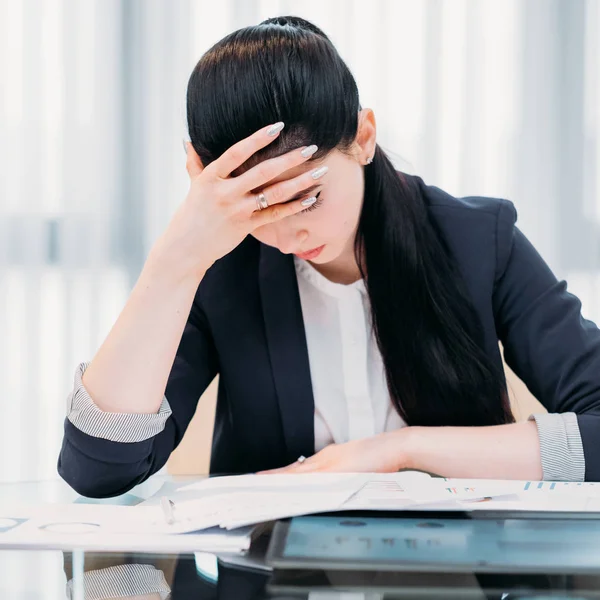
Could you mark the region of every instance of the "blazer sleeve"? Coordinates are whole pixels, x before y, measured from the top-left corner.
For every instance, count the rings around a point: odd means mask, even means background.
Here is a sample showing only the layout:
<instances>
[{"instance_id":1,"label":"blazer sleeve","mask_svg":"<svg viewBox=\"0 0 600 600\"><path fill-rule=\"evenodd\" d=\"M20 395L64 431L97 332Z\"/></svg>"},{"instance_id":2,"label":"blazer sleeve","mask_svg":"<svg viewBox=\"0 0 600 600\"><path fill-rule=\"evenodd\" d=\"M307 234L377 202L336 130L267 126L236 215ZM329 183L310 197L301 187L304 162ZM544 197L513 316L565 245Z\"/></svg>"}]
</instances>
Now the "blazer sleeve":
<instances>
[{"instance_id":1,"label":"blazer sleeve","mask_svg":"<svg viewBox=\"0 0 600 600\"><path fill-rule=\"evenodd\" d=\"M73 417L65 419L63 442L58 461L58 473L74 489L83 496L101 498L123 494L162 468L172 452L180 442L194 414L199 398L218 372L218 359L206 317L202 309L195 301L193 305L180 342L169 377L163 402L159 414L168 407L170 412L166 421L156 428L157 433L145 439L134 437L135 441L114 441L127 438L106 435L98 436L98 428L87 428L94 436L72 423ZM94 416L114 428L116 423L109 413ZM128 417L134 429L142 416L135 415ZM122 432L123 421L119 420L119 428ZM159 415L152 415L153 420Z\"/></svg>"},{"instance_id":2,"label":"blazer sleeve","mask_svg":"<svg viewBox=\"0 0 600 600\"><path fill-rule=\"evenodd\" d=\"M548 266L520 230L515 227L516 212L512 203L504 201L500 206L496 230L497 265L494 295L494 312L498 336L503 345L506 362L523 381L532 393L548 409L549 415L536 415L545 479L569 479L564 473L573 473L579 459L585 480L600 481L600 453L597 449L597 439L600 434L600 331L594 323L582 317L580 300L567 291L566 281L558 281ZM582 447L584 461L580 456Z\"/></svg>"},{"instance_id":3,"label":"blazer sleeve","mask_svg":"<svg viewBox=\"0 0 600 600\"><path fill-rule=\"evenodd\" d=\"M94 402L83 383L82 378L89 364L84 362L79 365L76 371L74 381L74 387L67 401L67 419L79 430L91 436L118 442L136 442L145 440L158 434L164 429L166 421L172 413L170 406L165 395L157 413L115 413L101 410Z\"/></svg>"},{"instance_id":4,"label":"blazer sleeve","mask_svg":"<svg viewBox=\"0 0 600 600\"><path fill-rule=\"evenodd\" d=\"M171 589L167 582L163 571L150 564L133 563L117 565L95 570L84 571L82 581L84 593L83 597L91 599L122 598L144 597L165 600L170 596ZM68 600L74 600L81 597L77 592L74 577L67 582L66 591Z\"/></svg>"}]
</instances>

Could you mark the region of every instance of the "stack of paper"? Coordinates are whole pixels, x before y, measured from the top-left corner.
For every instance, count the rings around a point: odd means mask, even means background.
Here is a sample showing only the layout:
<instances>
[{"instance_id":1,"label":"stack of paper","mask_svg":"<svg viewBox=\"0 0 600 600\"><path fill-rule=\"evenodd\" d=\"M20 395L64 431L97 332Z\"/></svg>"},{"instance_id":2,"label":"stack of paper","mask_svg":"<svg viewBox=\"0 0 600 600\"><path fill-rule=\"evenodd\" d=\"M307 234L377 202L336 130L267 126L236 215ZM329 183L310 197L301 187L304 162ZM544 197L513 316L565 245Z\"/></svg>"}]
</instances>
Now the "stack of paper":
<instances>
[{"instance_id":1,"label":"stack of paper","mask_svg":"<svg viewBox=\"0 0 600 600\"><path fill-rule=\"evenodd\" d=\"M443 488L451 497L456 498L459 510L484 511L572 512L600 512L600 483L590 482L515 481L499 480L452 479L439 479Z\"/></svg>"},{"instance_id":2,"label":"stack of paper","mask_svg":"<svg viewBox=\"0 0 600 600\"><path fill-rule=\"evenodd\" d=\"M291 516L345 510L390 510L414 508L441 501L440 487L436 480L423 473L407 472L391 474L354 474L252 475L214 478L184 487L181 492L193 491L201 497L197 499L177 502L175 506L176 521L172 530L185 531L191 527L198 528L218 525L227 529Z\"/></svg>"},{"instance_id":3,"label":"stack of paper","mask_svg":"<svg viewBox=\"0 0 600 600\"><path fill-rule=\"evenodd\" d=\"M434 478L422 473L404 472L389 474L325 474L262 476L253 475L210 479L182 488L182 492L194 492L199 495L198 499L182 501L175 506L182 518L176 526L178 531L203 526L202 518L206 518L206 526L218 525L226 529L296 515L350 510L373 511L426 511L430 510L463 511L600 512L600 484L589 483L454 479Z\"/></svg>"},{"instance_id":4,"label":"stack of paper","mask_svg":"<svg viewBox=\"0 0 600 600\"><path fill-rule=\"evenodd\" d=\"M227 531L217 528L179 535L164 532L164 518L157 511L135 506L114 506L102 504L49 504L44 506L20 507L0 506L0 548L31 548L69 550L81 548L90 551L154 552L192 552L197 551L235 553L248 551L251 543L254 528L250 527Z\"/></svg>"},{"instance_id":5,"label":"stack of paper","mask_svg":"<svg viewBox=\"0 0 600 600\"><path fill-rule=\"evenodd\" d=\"M169 514L165 514L165 506L152 499L137 506L114 506L103 504L55 504L32 507L0 507L0 547L85 548L89 550L244 552L250 545L253 525L291 516L349 510L393 511L416 510L600 512L600 484L586 483L477 480L432 478L423 473L404 472L389 474L338 474L254 475L212 478L181 488L168 498Z\"/></svg>"}]
</instances>

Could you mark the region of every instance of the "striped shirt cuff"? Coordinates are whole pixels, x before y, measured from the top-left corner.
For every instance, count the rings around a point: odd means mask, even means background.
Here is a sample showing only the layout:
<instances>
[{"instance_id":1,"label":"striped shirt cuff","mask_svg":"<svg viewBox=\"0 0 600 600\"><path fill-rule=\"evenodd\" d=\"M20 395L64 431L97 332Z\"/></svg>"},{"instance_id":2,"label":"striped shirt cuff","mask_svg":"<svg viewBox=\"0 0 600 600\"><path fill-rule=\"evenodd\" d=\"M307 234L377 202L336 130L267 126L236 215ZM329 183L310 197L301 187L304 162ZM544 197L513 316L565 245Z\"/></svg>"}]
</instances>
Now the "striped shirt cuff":
<instances>
[{"instance_id":1,"label":"striped shirt cuff","mask_svg":"<svg viewBox=\"0 0 600 600\"><path fill-rule=\"evenodd\" d=\"M580 432L576 414L572 412L557 414L552 413L531 415L528 420L535 420L537 427L540 444L543 479L551 481L575 481L580 482L585 480L585 460Z\"/></svg>"},{"instance_id":2,"label":"striped shirt cuff","mask_svg":"<svg viewBox=\"0 0 600 600\"><path fill-rule=\"evenodd\" d=\"M154 414L115 413L102 411L93 401L82 383L82 376L90 363L81 363L76 370L73 390L67 400L67 419L80 431L94 437L116 442L132 443L146 440L163 431L166 422L172 412L166 397L164 397L158 412Z\"/></svg>"},{"instance_id":3,"label":"striped shirt cuff","mask_svg":"<svg viewBox=\"0 0 600 600\"><path fill-rule=\"evenodd\" d=\"M151 565L143 564L126 564L85 572L83 576L84 600L101 600L111 598L128 598L154 594L162 600L166 599L169 595L171 590L165 579L163 572ZM74 581L70 580L67 584L67 599L76 599Z\"/></svg>"}]
</instances>

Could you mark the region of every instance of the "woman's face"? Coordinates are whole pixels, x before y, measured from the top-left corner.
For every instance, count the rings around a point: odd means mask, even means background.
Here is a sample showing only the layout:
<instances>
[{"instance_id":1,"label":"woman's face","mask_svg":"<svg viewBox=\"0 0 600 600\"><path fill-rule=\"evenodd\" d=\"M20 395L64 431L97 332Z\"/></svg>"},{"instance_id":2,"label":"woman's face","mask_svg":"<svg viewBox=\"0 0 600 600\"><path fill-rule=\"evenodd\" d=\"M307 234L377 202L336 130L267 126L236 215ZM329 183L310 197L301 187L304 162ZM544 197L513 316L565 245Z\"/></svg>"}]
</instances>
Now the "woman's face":
<instances>
[{"instance_id":1,"label":"woman's face","mask_svg":"<svg viewBox=\"0 0 600 600\"><path fill-rule=\"evenodd\" d=\"M336 259L349 250L352 251L362 206L364 191L363 167L358 157L349 156L337 150L333 150L320 161L309 161L282 174L270 183L292 178L304 172L326 165L329 170L321 179L317 180L315 189L306 194L305 197L316 196L318 201L302 212L277 222L260 227L253 232L253 236L262 243L276 248L286 254L293 254L317 264L326 264Z\"/></svg>"}]
</instances>

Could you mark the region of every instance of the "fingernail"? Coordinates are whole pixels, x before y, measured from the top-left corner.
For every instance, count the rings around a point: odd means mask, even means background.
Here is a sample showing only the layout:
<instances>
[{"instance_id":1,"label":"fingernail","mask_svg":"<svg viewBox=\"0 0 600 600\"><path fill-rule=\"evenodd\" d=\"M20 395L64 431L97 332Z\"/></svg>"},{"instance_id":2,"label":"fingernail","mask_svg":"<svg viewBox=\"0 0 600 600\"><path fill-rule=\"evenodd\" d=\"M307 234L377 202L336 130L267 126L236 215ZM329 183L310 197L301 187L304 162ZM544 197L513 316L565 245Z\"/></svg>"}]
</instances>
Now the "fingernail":
<instances>
[{"instance_id":1,"label":"fingernail","mask_svg":"<svg viewBox=\"0 0 600 600\"><path fill-rule=\"evenodd\" d=\"M284 127L285 126L283 122L278 122L270 126L267 130L267 135L272 137L274 136L281 131Z\"/></svg>"},{"instance_id":2,"label":"fingernail","mask_svg":"<svg viewBox=\"0 0 600 600\"><path fill-rule=\"evenodd\" d=\"M310 145L302 150L301 152L301 156L305 158L307 158L311 156L317 151L318 147L315 145Z\"/></svg>"},{"instance_id":3,"label":"fingernail","mask_svg":"<svg viewBox=\"0 0 600 600\"><path fill-rule=\"evenodd\" d=\"M311 177L316 180L317 179L321 177L328 172L328 168L327 166L323 166L311 172Z\"/></svg>"},{"instance_id":4,"label":"fingernail","mask_svg":"<svg viewBox=\"0 0 600 600\"><path fill-rule=\"evenodd\" d=\"M309 197L301 202L301 205L305 207L306 207L310 206L316 202L317 198L315 197Z\"/></svg>"}]
</instances>

